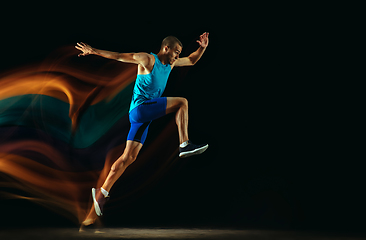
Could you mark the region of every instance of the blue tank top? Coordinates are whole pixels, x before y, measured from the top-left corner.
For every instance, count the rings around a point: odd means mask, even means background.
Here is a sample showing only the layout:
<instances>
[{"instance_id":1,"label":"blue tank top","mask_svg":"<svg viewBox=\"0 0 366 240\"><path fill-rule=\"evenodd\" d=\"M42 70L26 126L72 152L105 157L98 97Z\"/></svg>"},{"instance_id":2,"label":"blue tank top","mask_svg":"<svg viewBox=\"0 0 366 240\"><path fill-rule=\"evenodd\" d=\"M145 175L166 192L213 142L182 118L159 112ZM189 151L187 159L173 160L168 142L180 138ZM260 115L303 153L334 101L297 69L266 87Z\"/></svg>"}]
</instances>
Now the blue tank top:
<instances>
[{"instance_id":1,"label":"blue tank top","mask_svg":"<svg viewBox=\"0 0 366 240\"><path fill-rule=\"evenodd\" d=\"M151 73L144 75L140 75L138 74L136 79L131 103L129 113L136 107L148 100L161 97L161 96L165 89L169 75L171 71L171 67L170 64L163 65L156 54L151 53L155 58L155 62Z\"/></svg>"}]
</instances>

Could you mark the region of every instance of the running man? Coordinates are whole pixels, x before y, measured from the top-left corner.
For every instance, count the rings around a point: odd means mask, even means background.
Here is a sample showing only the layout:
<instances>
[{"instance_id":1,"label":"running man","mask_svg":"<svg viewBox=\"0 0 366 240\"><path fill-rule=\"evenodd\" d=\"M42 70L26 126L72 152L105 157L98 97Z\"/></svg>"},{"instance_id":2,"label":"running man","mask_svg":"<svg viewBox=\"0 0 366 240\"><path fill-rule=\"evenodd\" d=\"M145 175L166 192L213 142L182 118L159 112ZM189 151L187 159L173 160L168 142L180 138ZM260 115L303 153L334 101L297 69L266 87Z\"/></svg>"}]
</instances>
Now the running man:
<instances>
[{"instance_id":1,"label":"running man","mask_svg":"<svg viewBox=\"0 0 366 240\"><path fill-rule=\"evenodd\" d=\"M160 50L158 54L138 53L120 53L96 49L84 43L77 43L76 49L83 51L77 56L85 56L91 54L127 63L133 63L138 65L138 69L129 112L129 119L131 124L124 152L113 164L107 177L101 188L91 190L94 204L88 216L82 225L86 226L92 224L96 218L95 214L100 217L103 213L103 206L108 198L109 192L113 185L123 173L129 165L134 162L145 141L150 123L154 120L170 113L175 113L175 120L178 128L180 145L179 146L179 157L183 158L202 153L208 148L208 144L198 145L194 144L189 140L188 133L188 103L187 99L180 97L160 97L165 89L170 72L176 66L192 66L199 60L207 48L209 40L208 37L209 33L203 33L197 41L199 45L198 49L187 57L179 58L179 56L182 51L182 44L176 37L170 36L166 37L162 42Z\"/></svg>"}]
</instances>

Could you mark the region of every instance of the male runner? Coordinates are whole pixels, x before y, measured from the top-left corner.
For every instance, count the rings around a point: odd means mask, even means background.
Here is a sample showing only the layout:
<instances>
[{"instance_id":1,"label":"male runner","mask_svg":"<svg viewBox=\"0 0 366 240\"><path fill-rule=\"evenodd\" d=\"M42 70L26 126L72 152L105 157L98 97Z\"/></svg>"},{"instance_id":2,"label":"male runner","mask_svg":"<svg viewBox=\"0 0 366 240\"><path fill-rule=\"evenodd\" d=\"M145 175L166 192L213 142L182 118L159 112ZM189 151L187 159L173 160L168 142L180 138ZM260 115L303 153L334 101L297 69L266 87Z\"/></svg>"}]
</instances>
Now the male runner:
<instances>
[{"instance_id":1,"label":"male runner","mask_svg":"<svg viewBox=\"0 0 366 240\"><path fill-rule=\"evenodd\" d=\"M198 145L192 143L188 137L188 103L187 99L179 97L160 97L165 89L170 72L176 66L190 66L195 64L201 57L205 51L208 45L208 33L203 33L197 41L200 46L196 51L192 53L187 57L179 58L182 48L182 43L176 38L172 36L166 37L162 42L160 50L158 54L138 53L119 53L96 49L84 43L77 43L76 49L83 51L77 56L84 56L93 54L107 58L117 60L122 62L138 64L138 71L129 112L129 118L131 124L124 153L115 161L102 187L97 189L93 188L92 192L95 214L92 207L91 212L83 223L84 226L92 224L96 218L95 213L100 217L103 213L103 206L108 198L109 190L130 164L134 162L146 139L149 126L152 120L159 118L167 114L175 112L175 120L178 127L180 145L179 148L179 157L188 157L197 154L201 154L208 148L208 144Z\"/></svg>"}]
</instances>

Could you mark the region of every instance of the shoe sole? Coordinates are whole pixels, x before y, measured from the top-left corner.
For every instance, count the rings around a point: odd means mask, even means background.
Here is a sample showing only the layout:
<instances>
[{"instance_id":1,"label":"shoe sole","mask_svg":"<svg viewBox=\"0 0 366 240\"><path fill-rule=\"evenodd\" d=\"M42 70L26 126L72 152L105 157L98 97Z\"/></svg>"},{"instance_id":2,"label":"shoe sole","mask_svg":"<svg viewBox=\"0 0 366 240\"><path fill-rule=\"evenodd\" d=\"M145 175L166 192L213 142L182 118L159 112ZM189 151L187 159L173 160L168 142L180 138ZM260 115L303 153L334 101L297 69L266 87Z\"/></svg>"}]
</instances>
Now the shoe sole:
<instances>
[{"instance_id":1,"label":"shoe sole","mask_svg":"<svg viewBox=\"0 0 366 240\"><path fill-rule=\"evenodd\" d=\"M208 146L208 144L200 148L195 149L191 151L183 152L179 154L179 157L182 158L190 157L191 156L200 154L207 150Z\"/></svg>"},{"instance_id":2,"label":"shoe sole","mask_svg":"<svg viewBox=\"0 0 366 240\"><path fill-rule=\"evenodd\" d=\"M98 216L102 216L102 213L98 203L96 199L96 189L94 188L92 188L92 196L94 205L95 211L97 215Z\"/></svg>"}]
</instances>

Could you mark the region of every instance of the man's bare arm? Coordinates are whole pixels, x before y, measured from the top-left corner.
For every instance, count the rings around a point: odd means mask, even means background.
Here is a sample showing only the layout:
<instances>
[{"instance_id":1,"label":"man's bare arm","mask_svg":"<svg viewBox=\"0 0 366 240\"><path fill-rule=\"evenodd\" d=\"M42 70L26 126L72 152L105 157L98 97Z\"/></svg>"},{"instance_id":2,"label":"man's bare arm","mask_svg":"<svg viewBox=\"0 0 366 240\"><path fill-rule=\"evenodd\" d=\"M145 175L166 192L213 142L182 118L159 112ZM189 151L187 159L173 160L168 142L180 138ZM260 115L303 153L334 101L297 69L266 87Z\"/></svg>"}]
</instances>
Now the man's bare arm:
<instances>
[{"instance_id":1,"label":"man's bare arm","mask_svg":"<svg viewBox=\"0 0 366 240\"><path fill-rule=\"evenodd\" d=\"M77 43L77 47L76 45L75 48L83 52L78 55L79 57L84 56L92 54L97 55L102 57L119 61L127 63L141 64L144 66L148 65L149 57L147 53L121 53L103 50L93 48L89 45L81 42L82 43Z\"/></svg>"},{"instance_id":2,"label":"man's bare arm","mask_svg":"<svg viewBox=\"0 0 366 240\"><path fill-rule=\"evenodd\" d=\"M208 45L208 37L209 33L206 32L200 36L200 40L197 40L197 41L200 45L200 46L195 52L191 53L188 57L180 58L176 61L174 65L177 66L191 66L195 64L202 56L206 49Z\"/></svg>"}]
</instances>

